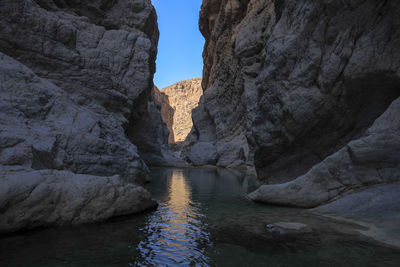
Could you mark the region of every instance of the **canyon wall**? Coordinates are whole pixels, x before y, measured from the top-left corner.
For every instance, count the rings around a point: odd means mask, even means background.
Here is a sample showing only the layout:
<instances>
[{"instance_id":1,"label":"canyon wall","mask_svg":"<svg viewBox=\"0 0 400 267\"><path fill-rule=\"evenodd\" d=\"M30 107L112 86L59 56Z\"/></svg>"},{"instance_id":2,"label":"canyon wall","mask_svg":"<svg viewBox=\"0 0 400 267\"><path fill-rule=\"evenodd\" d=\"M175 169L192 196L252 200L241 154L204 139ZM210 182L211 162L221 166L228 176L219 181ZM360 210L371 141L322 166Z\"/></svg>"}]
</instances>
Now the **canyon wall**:
<instances>
[{"instance_id":1,"label":"canyon wall","mask_svg":"<svg viewBox=\"0 0 400 267\"><path fill-rule=\"evenodd\" d=\"M158 39L157 17L150 0L119 0L115 1L95 0L86 1L64 0L1 0L0 6L0 147L1 217L18 225L19 220L25 220L22 227L28 227L29 220L35 220L35 226L49 224L44 217L55 216L58 210L39 206L36 214L43 212L46 216L19 217L15 210L39 200L63 184L68 182L75 185L54 195L49 201L62 206L58 201L72 197L82 200L67 208L78 218L88 216L95 220L139 211L155 204L144 189L124 189L124 180L142 184L147 180L148 164L167 162L166 155L168 131L162 122L159 107L153 100L153 78ZM106 208L110 208L106 216L92 214L82 205L95 200L99 203L103 201ZM104 185L105 191L90 190L87 184L81 181L84 175L102 176L96 186ZM37 182L27 196L17 185L24 187L24 177L32 177L32 183ZM51 222L69 223L87 221L91 218L75 219L69 216ZM131 209L119 206L125 200L129 202L139 201ZM19 200L12 197L16 191L22 194ZM137 197L125 195L129 191ZM115 184L113 190L105 189ZM21 179L19 183L10 179ZM58 187L58 177L62 177Z\"/></svg>"},{"instance_id":2,"label":"canyon wall","mask_svg":"<svg viewBox=\"0 0 400 267\"><path fill-rule=\"evenodd\" d=\"M162 89L162 93L168 97L169 104L174 110L172 125L172 128L170 128L170 137L171 143L175 143L184 142L191 131L193 126L192 117L192 110L198 106L199 99L203 93L201 85L201 78L195 78L187 80L178 82L170 86L166 87Z\"/></svg>"},{"instance_id":3,"label":"canyon wall","mask_svg":"<svg viewBox=\"0 0 400 267\"><path fill-rule=\"evenodd\" d=\"M388 183L400 179L400 150L398 97L400 93L400 2L393 0L383 1L371 0L342 1L278 0L204 0L200 16L200 29L205 38L203 82L204 93L199 106L192 114L198 142L191 150L203 150L197 144L206 144L211 160L222 166L255 165L260 182L272 184L293 181L283 185L265 185L249 196L254 200L279 204L312 207L371 184Z\"/></svg>"},{"instance_id":4,"label":"canyon wall","mask_svg":"<svg viewBox=\"0 0 400 267\"><path fill-rule=\"evenodd\" d=\"M175 110L174 109L170 104L169 97L164 93L166 92L161 92L155 85L154 90L154 94L156 101L160 104L161 108L160 107L162 119L166 125L168 129L169 133L168 138L168 143L170 144L175 142L173 129L174 117Z\"/></svg>"}]
</instances>

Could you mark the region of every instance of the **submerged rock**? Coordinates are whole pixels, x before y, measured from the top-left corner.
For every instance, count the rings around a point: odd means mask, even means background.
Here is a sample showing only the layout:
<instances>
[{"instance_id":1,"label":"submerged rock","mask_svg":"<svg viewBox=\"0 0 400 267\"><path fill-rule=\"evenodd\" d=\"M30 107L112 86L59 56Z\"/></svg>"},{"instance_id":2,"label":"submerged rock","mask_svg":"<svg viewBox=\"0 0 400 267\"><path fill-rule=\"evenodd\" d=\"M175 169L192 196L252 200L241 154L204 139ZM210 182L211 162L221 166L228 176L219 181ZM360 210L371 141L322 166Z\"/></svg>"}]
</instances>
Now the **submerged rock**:
<instances>
[{"instance_id":1,"label":"submerged rock","mask_svg":"<svg viewBox=\"0 0 400 267\"><path fill-rule=\"evenodd\" d=\"M347 220L359 224L368 228L368 230L358 230L363 234L371 237L379 241L393 246L400 247L400 183L395 183L386 185L378 185L361 192L357 192L330 203L311 210L312 212L340 220Z\"/></svg>"},{"instance_id":2,"label":"submerged rock","mask_svg":"<svg viewBox=\"0 0 400 267\"><path fill-rule=\"evenodd\" d=\"M284 229L296 231L299 231L307 227L308 226L302 223L292 222L277 222L279 223L274 223L274 224L275 227L279 227Z\"/></svg>"},{"instance_id":3,"label":"submerged rock","mask_svg":"<svg viewBox=\"0 0 400 267\"><path fill-rule=\"evenodd\" d=\"M88 175L76 174L69 171L47 170L37 170L3 165L0 169L0 234L42 227L67 225L102 221L111 217L131 214L143 211L149 208L156 206L156 202L151 198L150 194L143 187L123 181L120 176L101 177Z\"/></svg>"}]
</instances>

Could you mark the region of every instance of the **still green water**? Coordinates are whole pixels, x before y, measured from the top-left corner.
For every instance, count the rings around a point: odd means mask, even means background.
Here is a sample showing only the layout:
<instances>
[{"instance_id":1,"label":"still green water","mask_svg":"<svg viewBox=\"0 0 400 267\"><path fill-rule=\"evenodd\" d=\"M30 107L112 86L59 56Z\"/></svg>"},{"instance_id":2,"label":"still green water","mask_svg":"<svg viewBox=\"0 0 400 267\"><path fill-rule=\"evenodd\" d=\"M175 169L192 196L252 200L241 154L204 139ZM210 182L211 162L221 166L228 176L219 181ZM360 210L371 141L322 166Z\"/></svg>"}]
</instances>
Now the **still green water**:
<instances>
[{"instance_id":1,"label":"still green water","mask_svg":"<svg viewBox=\"0 0 400 267\"><path fill-rule=\"evenodd\" d=\"M337 229L350 229L348 225L339 225L323 218L314 217L303 210L255 204L246 200L243 196L255 188L255 179L237 172L221 169L152 169L153 182L146 186L160 205L156 210L130 217L122 218L105 223L55 229L39 230L11 237L0 239L0 266L400 266L400 251L377 245L348 230L338 233ZM300 222L308 225L307 230L301 233L269 233L265 225L276 222Z\"/></svg>"}]
</instances>

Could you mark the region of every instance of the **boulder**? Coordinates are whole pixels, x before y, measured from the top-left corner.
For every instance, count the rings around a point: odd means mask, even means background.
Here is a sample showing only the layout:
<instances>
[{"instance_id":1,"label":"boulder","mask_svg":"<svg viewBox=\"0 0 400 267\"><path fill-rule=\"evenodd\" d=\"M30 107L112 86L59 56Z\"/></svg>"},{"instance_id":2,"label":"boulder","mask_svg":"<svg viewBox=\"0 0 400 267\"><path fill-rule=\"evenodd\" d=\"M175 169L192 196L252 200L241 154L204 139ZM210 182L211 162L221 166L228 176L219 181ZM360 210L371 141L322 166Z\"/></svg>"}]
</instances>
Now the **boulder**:
<instances>
[{"instance_id":1,"label":"boulder","mask_svg":"<svg viewBox=\"0 0 400 267\"><path fill-rule=\"evenodd\" d=\"M0 171L0 235L21 230L27 230L40 227L58 226L103 221L111 217L127 215L140 212L157 205L152 199L150 195L143 187L123 181L118 175L108 177L76 174L69 171L47 170L40 170L11 166L1 166Z\"/></svg>"},{"instance_id":2,"label":"boulder","mask_svg":"<svg viewBox=\"0 0 400 267\"><path fill-rule=\"evenodd\" d=\"M192 164L196 166L207 165L212 165L216 163L217 157L217 152L215 147L212 143L206 142L197 142L191 149L188 155L188 158Z\"/></svg>"}]
</instances>

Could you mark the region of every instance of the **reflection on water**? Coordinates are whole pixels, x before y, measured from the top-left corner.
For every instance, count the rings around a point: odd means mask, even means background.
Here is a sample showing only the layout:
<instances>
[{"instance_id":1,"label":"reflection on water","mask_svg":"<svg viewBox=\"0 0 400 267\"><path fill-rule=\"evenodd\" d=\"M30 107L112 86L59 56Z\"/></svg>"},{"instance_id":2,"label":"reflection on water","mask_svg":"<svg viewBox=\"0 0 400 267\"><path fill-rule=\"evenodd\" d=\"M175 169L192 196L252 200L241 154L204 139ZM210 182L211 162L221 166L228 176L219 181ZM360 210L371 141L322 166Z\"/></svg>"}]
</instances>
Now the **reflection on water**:
<instances>
[{"instance_id":1,"label":"reflection on water","mask_svg":"<svg viewBox=\"0 0 400 267\"><path fill-rule=\"evenodd\" d=\"M0 266L38 266L42 267L77 266L108 266L291 266L400 266L400 255L399 251L377 245L347 234L341 235L334 231L329 230L335 223L304 215L301 210L257 204L246 201L242 196L255 188L255 179L243 174L223 169L175 169L153 169L151 174L154 180L146 187L160 204L157 210L105 223L36 231L6 238L0 239ZM293 235L274 235L267 231L266 223L283 222L302 222L316 230L308 233Z\"/></svg>"},{"instance_id":2,"label":"reflection on water","mask_svg":"<svg viewBox=\"0 0 400 267\"><path fill-rule=\"evenodd\" d=\"M184 176L182 170L173 170L167 177L168 197L153 215L149 217L146 227L139 229L145 233L146 239L140 242L137 248L138 254L136 261L136 265L155 265L182 264L186 265L195 263L200 264L206 264L208 260L205 254L205 247L210 244L209 235L206 229L206 225L203 221L203 215L200 211L198 203L194 202L191 198L191 189Z\"/></svg>"}]
</instances>

